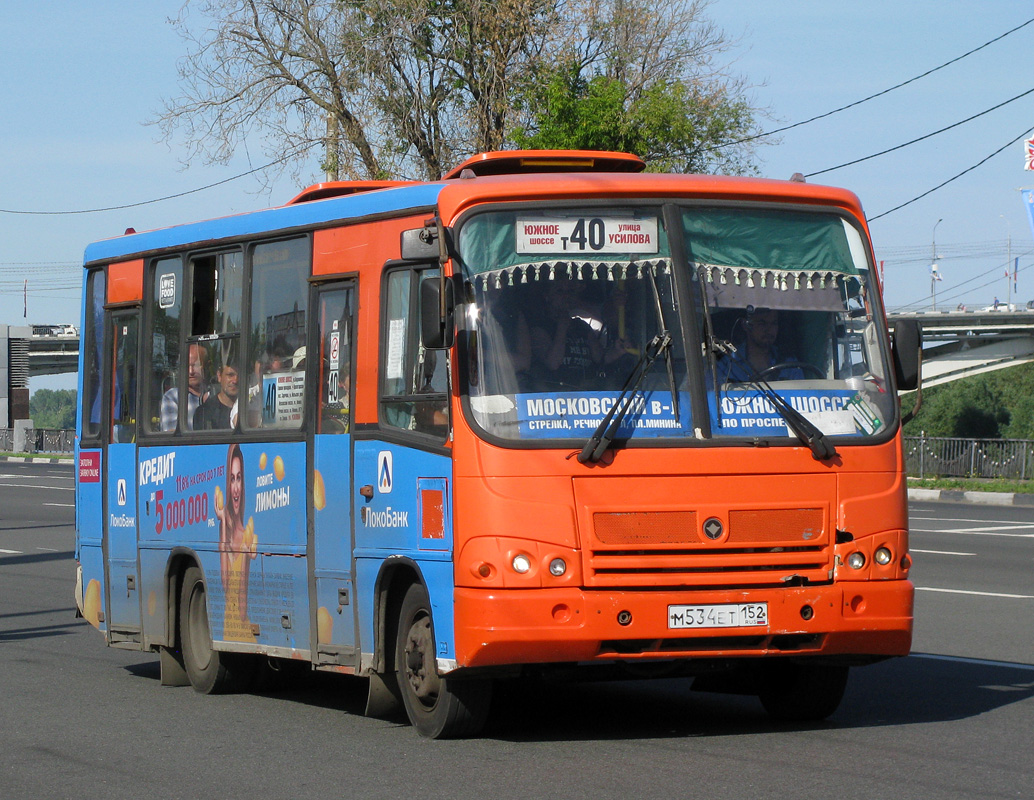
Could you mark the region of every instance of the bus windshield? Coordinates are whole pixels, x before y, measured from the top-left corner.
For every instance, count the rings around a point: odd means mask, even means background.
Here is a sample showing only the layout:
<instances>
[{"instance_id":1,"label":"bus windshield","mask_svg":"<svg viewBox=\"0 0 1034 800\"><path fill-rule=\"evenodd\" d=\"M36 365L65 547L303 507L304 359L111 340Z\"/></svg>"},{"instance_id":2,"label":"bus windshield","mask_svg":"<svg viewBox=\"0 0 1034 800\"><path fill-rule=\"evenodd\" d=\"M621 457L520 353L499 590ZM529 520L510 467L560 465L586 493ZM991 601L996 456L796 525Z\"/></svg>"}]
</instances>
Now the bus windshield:
<instances>
[{"instance_id":1,"label":"bus windshield","mask_svg":"<svg viewBox=\"0 0 1034 800\"><path fill-rule=\"evenodd\" d=\"M589 438L617 406L615 437L626 441L697 438L799 439L801 430L789 417L798 413L827 437L878 437L891 428L896 405L888 383L886 334L875 298L863 234L838 213L764 207L684 207L666 217L659 206L492 211L469 217L459 232L459 248L465 292L461 326L465 343L464 387L475 423L492 437L517 441ZM680 230L666 230L665 219L680 219Z\"/></svg>"}]
</instances>

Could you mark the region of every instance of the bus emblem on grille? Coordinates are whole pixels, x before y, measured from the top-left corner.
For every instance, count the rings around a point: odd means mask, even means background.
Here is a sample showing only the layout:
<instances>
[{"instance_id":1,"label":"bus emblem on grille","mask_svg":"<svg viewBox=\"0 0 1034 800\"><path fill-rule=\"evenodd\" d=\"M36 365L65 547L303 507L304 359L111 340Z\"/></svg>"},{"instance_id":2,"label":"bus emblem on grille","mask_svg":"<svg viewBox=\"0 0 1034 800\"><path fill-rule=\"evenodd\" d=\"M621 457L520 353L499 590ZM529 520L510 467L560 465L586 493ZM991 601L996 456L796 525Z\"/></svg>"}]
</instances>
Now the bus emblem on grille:
<instances>
[{"instance_id":1,"label":"bus emblem on grille","mask_svg":"<svg viewBox=\"0 0 1034 800\"><path fill-rule=\"evenodd\" d=\"M710 540L716 540L720 538L724 531L724 527L720 519L712 517L706 520L703 525L703 532Z\"/></svg>"}]
</instances>

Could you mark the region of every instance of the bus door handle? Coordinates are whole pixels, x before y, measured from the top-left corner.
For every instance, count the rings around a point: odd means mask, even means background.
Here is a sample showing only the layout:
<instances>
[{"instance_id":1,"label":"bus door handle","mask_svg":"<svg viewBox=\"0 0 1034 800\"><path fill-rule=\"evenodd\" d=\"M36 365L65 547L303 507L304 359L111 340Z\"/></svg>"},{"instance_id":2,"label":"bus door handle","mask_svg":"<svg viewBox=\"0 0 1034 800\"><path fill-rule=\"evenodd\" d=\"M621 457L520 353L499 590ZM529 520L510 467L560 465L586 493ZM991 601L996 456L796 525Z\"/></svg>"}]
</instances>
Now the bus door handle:
<instances>
[{"instance_id":1,"label":"bus door handle","mask_svg":"<svg viewBox=\"0 0 1034 800\"><path fill-rule=\"evenodd\" d=\"M368 499L372 499L374 495L374 488L372 484L367 484L360 487L359 492L361 496Z\"/></svg>"}]
</instances>

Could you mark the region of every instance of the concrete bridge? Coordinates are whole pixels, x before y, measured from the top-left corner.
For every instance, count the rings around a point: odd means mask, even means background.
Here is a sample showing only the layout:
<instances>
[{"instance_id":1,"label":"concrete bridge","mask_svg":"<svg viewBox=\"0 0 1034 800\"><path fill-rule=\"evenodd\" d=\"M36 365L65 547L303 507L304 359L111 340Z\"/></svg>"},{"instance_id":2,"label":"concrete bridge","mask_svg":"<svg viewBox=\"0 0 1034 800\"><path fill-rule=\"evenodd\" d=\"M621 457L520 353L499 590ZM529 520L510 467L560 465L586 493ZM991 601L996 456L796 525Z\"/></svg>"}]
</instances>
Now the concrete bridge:
<instances>
[{"instance_id":1,"label":"concrete bridge","mask_svg":"<svg viewBox=\"0 0 1034 800\"><path fill-rule=\"evenodd\" d=\"M978 374L1034 361L1034 310L1007 311L1004 306L1000 311L962 311L895 313L889 315L891 325L898 319L915 319L922 325L924 347L923 354L922 383L925 388Z\"/></svg>"},{"instance_id":2,"label":"concrete bridge","mask_svg":"<svg viewBox=\"0 0 1034 800\"><path fill-rule=\"evenodd\" d=\"M1034 310L1008 311L1004 305L1000 311L934 311L890 314L890 322L900 319L917 319L923 327L924 341L923 386L930 387L973 375L1034 361ZM29 381L31 377L75 372L78 368L79 330L71 324L54 325L12 326L0 324L0 427L17 428L16 420L29 420Z\"/></svg>"}]
</instances>

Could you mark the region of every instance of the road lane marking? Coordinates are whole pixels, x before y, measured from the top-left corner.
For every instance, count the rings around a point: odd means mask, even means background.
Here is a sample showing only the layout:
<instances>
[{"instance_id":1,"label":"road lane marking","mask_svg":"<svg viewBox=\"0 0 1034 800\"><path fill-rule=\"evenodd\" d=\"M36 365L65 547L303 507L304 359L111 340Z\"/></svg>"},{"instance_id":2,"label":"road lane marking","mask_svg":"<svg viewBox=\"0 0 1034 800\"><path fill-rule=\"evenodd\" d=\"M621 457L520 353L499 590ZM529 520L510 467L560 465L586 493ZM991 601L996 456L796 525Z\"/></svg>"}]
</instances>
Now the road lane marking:
<instances>
[{"instance_id":1,"label":"road lane marking","mask_svg":"<svg viewBox=\"0 0 1034 800\"><path fill-rule=\"evenodd\" d=\"M1034 595L1028 595L977 591L953 589L929 587L920 587L916 586L916 591L926 591L969 595L991 597L1014 599L1034 599Z\"/></svg>"},{"instance_id":2,"label":"road lane marking","mask_svg":"<svg viewBox=\"0 0 1034 800\"><path fill-rule=\"evenodd\" d=\"M922 528L910 526L910 533L939 533L963 535L983 536L1017 538L1034 538L1034 533L1021 533L999 532L1004 529L970 528ZM1027 525L1017 526L1029 530L1033 526Z\"/></svg>"},{"instance_id":3,"label":"road lane marking","mask_svg":"<svg viewBox=\"0 0 1034 800\"><path fill-rule=\"evenodd\" d=\"M909 553L934 554L940 555L961 556L976 556L976 553L930 550L922 550L913 548L909 548Z\"/></svg>"},{"instance_id":4,"label":"road lane marking","mask_svg":"<svg viewBox=\"0 0 1034 800\"><path fill-rule=\"evenodd\" d=\"M65 507L72 508L76 507L74 503L43 503L42 506L61 507Z\"/></svg>"},{"instance_id":5,"label":"road lane marking","mask_svg":"<svg viewBox=\"0 0 1034 800\"><path fill-rule=\"evenodd\" d=\"M59 491L75 491L75 487L66 487L46 485L30 484L0 483L0 486L4 487L21 488L29 488L50 490Z\"/></svg>"},{"instance_id":6,"label":"road lane marking","mask_svg":"<svg viewBox=\"0 0 1034 800\"><path fill-rule=\"evenodd\" d=\"M1010 662L964 657L942 655L921 653L911 653L910 657L953 662L984 666L1015 669L1027 671L1034 671L1034 665Z\"/></svg>"},{"instance_id":7,"label":"road lane marking","mask_svg":"<svg viewBox=\"0 0 1034 800\"><path fill-rule=\"evenodd\" d=\"M20 551L5 549L0 548L0 554L12 554L10 555L18 554L22 554L22 551Z\"/></svg>"}]
</instances>

